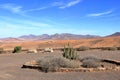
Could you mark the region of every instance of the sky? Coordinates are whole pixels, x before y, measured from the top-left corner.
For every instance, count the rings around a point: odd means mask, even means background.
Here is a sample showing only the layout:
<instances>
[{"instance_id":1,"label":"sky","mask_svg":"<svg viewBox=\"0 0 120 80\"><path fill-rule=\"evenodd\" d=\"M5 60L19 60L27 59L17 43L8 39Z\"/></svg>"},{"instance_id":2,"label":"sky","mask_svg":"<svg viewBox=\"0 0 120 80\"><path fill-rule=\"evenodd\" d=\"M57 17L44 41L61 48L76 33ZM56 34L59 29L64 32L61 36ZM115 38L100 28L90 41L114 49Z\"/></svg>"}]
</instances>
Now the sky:
<instances>
[{"instance_id":1,"label":"sky","mask_svg":"<svg viewBox=\"0 0 120 80\"><path fill-rule=\"evenodd\" d=\"M97 35L103 36L111 34L115 32L120 32L120 0L0 0L0 38L11 37L17 37L23 35L27 35L32 34L36 35L47 34L51 34L60 33L58 34L65 33L80 34L84 35L88 34Z\"/></svg>"}]
</instances>

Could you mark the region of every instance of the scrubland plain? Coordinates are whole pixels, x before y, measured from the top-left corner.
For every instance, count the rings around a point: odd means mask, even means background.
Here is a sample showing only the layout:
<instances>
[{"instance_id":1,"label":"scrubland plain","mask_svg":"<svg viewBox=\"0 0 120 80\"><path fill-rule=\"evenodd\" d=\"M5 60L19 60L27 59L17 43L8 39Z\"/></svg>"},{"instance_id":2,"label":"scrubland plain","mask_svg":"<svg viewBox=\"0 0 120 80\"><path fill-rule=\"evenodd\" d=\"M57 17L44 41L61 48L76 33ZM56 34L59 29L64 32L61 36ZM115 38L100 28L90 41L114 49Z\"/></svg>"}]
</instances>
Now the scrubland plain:
<instances>
[{"instance_id":1,"label":"scrubland plain","mask_svg":"<svg viewBox=\"0 0 120 80\"><path fill-rule=\"evenodd\" d=\"M120 71L108 71L90 72L49 72L47 73L32 69L25 69L21 68L24 63L29 61L38 59L45 56L62 56L62 51L57 49L62 48L63 48L65 44L69 43L74 47L76 48L82 46L87 46L92 48L103 47L119 47L120 45L120 37L109 37L107 38L100 38L94 39L96 38L90 39L70 40L54 40L36 41L32 41L26 40L28 41L14 40L10 41L10 40L5 41L1 41L1 43L0 47L4 49L5 50L14 50L12 49L16 46L22 46L23 49L43 49L47 47L55 49L53 53L46 52L44 53L40 51L37 53L31 53L29 54L23 51L24 52L14 54L11 52L10 52L6 54L0 54L0 80L37 80L120 80ZM110 59L120 61L120 51L118 50L112 51L96 49L95 50L79 51L77 51L80 57L81 58L89 56L93 56L102 59Z\"/></svg>"}]
</instances>

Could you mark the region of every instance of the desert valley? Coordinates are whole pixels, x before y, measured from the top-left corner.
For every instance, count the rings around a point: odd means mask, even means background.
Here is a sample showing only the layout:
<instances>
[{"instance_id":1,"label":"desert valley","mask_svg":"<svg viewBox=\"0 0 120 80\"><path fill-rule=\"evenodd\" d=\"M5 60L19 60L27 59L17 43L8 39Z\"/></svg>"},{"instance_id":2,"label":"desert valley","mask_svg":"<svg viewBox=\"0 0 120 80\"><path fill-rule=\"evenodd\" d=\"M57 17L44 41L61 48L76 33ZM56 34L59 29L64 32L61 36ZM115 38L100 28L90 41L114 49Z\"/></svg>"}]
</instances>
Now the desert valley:
<instances>
[{"instance_id":1,"label":"desert valley","mask_svg":"<svg viewBox=\"0 0 120 80\"><path fill-rule=\"evenodd\" d=\"M74 37L64 35L64 37L60 35L57 34L57 36L50 38L49 36L48 40L45 36L43 40L35 37L30 38L30 36L24 36L24 38L20 37L21 38L5 38L0 40L0 47L2 51L0 55L0 61L1 65L0 70L1 70L0 75L0 79L3 80L18 80L16 79L23 80L71 80L119 80L120 78L120 67L119 69L120 61L120 34L118 31L117 33L104 37L97 36L81 37L76 36ZM58 64L60 66L70 62L69 61L68 59L62 58L64 52L66 54L62 49L66 50L65 49L65 45L69 43L72 47L72 48L71 48L67 47L72 50L73 47L75 49L76 49L77 54L79 57L76 63L72 62L71 61L68 65L69 68L71 63L72 68L68 69L70 70L65 70L68 68L62 69L64 70L59 70L53 66L52 64L53 64L57 66ZM13 53L13 51L16 46L21 46L22 48L21 52ZM35 60L35 65L39 58L40 66L38 66L38 69L34 69L33 65ZM46 71L46 68L42 67L42 71L38 70L43 64L47 66L48 72L44 72L44 68ZM50 48L54 50L52 51L45 51L44 52L45 48ZM35 50L38 52L27 52L30 50ZM54 72L50 70L54 69L59 71ZM81 49L79 48L82 47L84 46L85 47ZM51 62L55 60L54 64ZM47 62L51 63L49 66ZM88 47L89 49L84 48ZM69 59L74 59L75 58L71 58ZM22 65L26 65L26 67L24 66ZM32 62L32 63L29 62L33 61ZM100 64L100 65L97 64L101 63ZM58 58L58 63L57 61ZM53 60L50 62L49 61ZM24 67L26 68L21 68Z\"/></svg>"}]
</instances>

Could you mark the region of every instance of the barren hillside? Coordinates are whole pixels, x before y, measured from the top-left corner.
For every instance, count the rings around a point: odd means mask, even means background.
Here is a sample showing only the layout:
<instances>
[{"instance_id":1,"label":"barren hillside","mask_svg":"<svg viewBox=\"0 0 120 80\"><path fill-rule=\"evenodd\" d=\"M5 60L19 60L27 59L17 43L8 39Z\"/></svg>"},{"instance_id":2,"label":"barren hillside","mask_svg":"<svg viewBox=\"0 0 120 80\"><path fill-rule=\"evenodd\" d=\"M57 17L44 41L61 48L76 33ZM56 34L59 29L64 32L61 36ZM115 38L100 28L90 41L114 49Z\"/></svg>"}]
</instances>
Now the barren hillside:
<instances>
[{"instance_id":1,"label":"barren hillside","mask_svg":"<svg viewBox=\"0 0 120 80\"><path fill-rule=\"evenodd\" d=\"M120 46L120 36L115 36L117 37L110 37L100 38L86 39L72 40L36 40L38 41L32 40L24 40L14 39L16 40L10 39L0 41L0 47L6 49L12 49L16 46L22 46L24 48L28 48L26 49L33 48L47 48L45 47L59 48L64 47L65 44L70 43L72 46L77 47L83 46L94 47L107 47L116 46L114 47Z\"/></svg>"}]
</instances>

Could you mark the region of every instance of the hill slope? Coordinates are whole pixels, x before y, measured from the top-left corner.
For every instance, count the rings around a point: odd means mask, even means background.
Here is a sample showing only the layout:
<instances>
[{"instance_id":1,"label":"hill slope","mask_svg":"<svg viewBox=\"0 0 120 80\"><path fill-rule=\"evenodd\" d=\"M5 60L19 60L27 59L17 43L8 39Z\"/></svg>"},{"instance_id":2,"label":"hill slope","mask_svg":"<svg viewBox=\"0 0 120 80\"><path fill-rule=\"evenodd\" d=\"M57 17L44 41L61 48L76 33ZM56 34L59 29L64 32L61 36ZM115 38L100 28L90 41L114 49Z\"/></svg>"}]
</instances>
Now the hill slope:
<instances>
[{"instance_id":1,"label":"hill slope","mask_svg":"<svg viewBox=\"0 0 120 80\"><path fill-rule=\"evenodd\" d=\"M30 40L32 41L28 40L20 41L15 42L17 41L11 42L3 42L5 41L1 42L0 47L4 48L5 49L12 49L16 46L22 46L24 48L28 48L26 49L32 48L36 49L37 48L44 48L48 47L55 48L60 48L64 47L65 44L69 43L74 47L86 46L91 47L95 47L93 48L98 47L108 47L117 46L115 47L120 46L120 36L116 36L118 37L111 37L99 38L85 39L71 40L42 40L44 41L39 40L35 41L37 40Z\"/></svg>"},{"instance_id":2,"label":"hill slope","mask_svg":"<svg viewBox=\"0 0 120 80\"><path fill-rule=\"evenodd\" d=\"M112 34L107 36L108 37L119 36L120 36L120 32L117 32Z\"/></svg>"}]
</instances>

